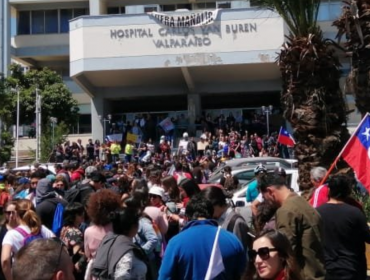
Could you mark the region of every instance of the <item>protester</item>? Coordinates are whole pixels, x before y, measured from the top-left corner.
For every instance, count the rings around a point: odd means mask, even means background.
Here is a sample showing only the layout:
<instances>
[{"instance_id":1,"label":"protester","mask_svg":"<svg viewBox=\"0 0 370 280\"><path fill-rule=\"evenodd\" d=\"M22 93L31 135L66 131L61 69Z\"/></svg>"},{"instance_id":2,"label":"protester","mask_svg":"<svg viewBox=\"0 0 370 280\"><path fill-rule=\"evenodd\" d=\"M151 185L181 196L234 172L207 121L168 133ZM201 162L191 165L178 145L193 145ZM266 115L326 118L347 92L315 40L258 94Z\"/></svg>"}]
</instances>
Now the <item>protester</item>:
<instances>
[{"instance_id":1,"label":"protester","mask_svg":"<svg viewBox=\"0 0 370 280\"><path fill-rule=\"evenodd\" d=\"M220 183L226 190L231 191L235 190L238 186L239 182L237 178L236 177L232 175L232 168L229 166L225 166L223 170L223 175L220 180Z\"/></svg>"},{"instance_id":2,"label":"protester","mask_svg":"<svg viewBox=\"0 0 370 280\"><path fill-rule=\"evenodd\" d=\"M2 269L6 279L11 280L13 279L11 273L12 254L16 254L29 240L39 238L47 238L54 237L54 234L47 228L41 224L41 220L37 215L34 207L31 201L26 199L21 199L16 202L16 210L19 226L14 229L10 230L6 233L2 243L1 262Z\"/></svg>"},{"instance_id":3,"label":"protester","mask_svg":"<svg viewBox=\"0 0 370 280\"><path fill-rule=\"evenodd\" d=\"M45 178L38 181L36 189L36 212L40 219L42 224L48 228L52 230L53 226L54 219L55 213L59 204L61 204L63 209L67 205L67 201L59 197L52 187L51 181Z\"/></svg>"},{"instance_id":4,"label":"protester","mask_svg":"<svg viewBox=\"0 0 370 280\"><path fill-rule=\"evenodd\" d=\"M258 279L256 280L304 280L301 276L299 267L296 263L293 251L290 243L287 237L278 231L274 230L268 230L260 233L253 243L253 250L248 251L251 265L249 266L247 275L242 280Z\"/></svg>"},{"instance_id":5,"label":"protester","mask_svg":"<svg viewBox=\"0 0 370 280\"><path fill-rule=\"evenodd\" d=\"M84 206L77 202L69 204L65 207L63 215L63 228L61 229L60 238L64 243L66 247L74 265L74 275L77 280L83 280L87 261L84 253L84 249L83 234L79 228L84 219Z\"/></svg>"},{"instance_id":6,"label":"protester","mask_svg":"<svg viewBox=\"0 0 370 280\"><path fill-rule=\"evenodd\" d=\"M56 280L75 280L73 273L73 265L69 256L62 242L51 239L38 239L23 247L16 255L14 260L13 275L12 280L49 280L51 279Z\"/></svg>"},{"instance_id":7,"label":"protester","mask_svg":"<svg viewBox=\"0 0 370 280\"><path fill-rule=\"evenodd\" d=\"M0 241L2 245L5 235L8 231L13 229L17 227L19 224L16 213L16 201L10 201L5 205L4 209L5 209L4 213L3 220L0 225ZM0 268L0 280L5 280L5 276L3 272L1 266ZM1 257L2 247L0 247L0 255Z\"/></svg>"},{"instance_id":8,"label":"protester","mask_svg":"<svg viewBox=\"0 0 370 280\"><path fill-rule=\"evenodd\" d=\"M314 186L312 194L309 199L309 204L315 208L316 208L323 204L327 202L329 198L329 190L327 185L325 182L322 186L321 183L322 179L323 180L326 175L327 171L324 167L314 167L310 172L310 174L311 182Z\"/></svg>"},{"instance_id":9,"label":"protester","mask_svg":"<svg viewBox=\"0 0 370 280\"><path fill-rule=\"evenodd\" d=\"M246 265L246 254L239 240L231 233L223 229L219 228L216 221L212 220L214 210L211 202L200 195L195 195L189 202L186 208L186 212L189 222L181 232L170 240L164 256L158 279L206 279L207 273L212 276L208 279L239 279ZM223 265L215 265L210 261L212 254L218 260L222 259ZM212 248L214 247L219 249L217 250Z\"/></svg>"},{"instance_id":10,"label":"protester","mask_svg":"<svg viewBox=\"0 0 370 280\"><path fill-rule=\"evenodd\" d=\"M133 239L138 231L139 223L139 216L137 212L132 209L126 208L118 210L110 215L113 231L107 234L102 241L101 245L98 250L96 255L96 259L93 266L93 275L97 277L106 277L103 279L126 279L145 280L148 269L146 263L146 257L143 251L133 243Z\"/></svg>"},{"instance_id":11,"label":"protester","mask_svg":"<svg viewBox=\"0 0 370 280\"><path fill-rule=\"evenodd\" d=\"M366 264L365 247L365 242L370 244L370 231L364 214L356 207L347 204L346 200L350 195L352 191L351 182L347 176L343 175L336 175L331 178L328 183L329 195L329 201L317 208L324 222L324 241L326 276L326 280L362 279L366 279L367 268Z\"/></svg>"},{"instance_id":12,"label":"protester","mask_svg":"<svg viewBox=\"0 0 370 280\"><path fill-rule=\"evenodd\" d=\"M267 172L267 170L263 164L259 165L254 169L255 179L254 181L248 184L248 187L246 193L246 201L249 202L253 202L258 196L259 195L258 184L262 176L266 174Z\"/></svg>"},{"instance_id":13,"label":"protester","mask_svg":"<svg viewBox=\"0 0 370 280\"><path fill-rule=\"evenodd\" d=\"M228 197L226 195L224 190L215 186L211 186L201 191L201 195L211 202L214 210L213 217L223 229L227 230L235 235L239 239L243 246L246 253L252 243L251 236L248 234L250 230L248 226L243 217L236 213L233 208L229 205L227 201Z\"/></svg>"},{"instance_id":14,"label":"protester","mask_svg":"<svg viewBox=\"0 0 370 280\"><path fill-rule=\"evenodd\" d=\"M112 232L112 227L111 222L109 218L109 214L117 210L120 206L120 196L116 194L109 190L101 190L100 192L92 193L87 203L87 213L90 220L92 224L85 230L84 237L84 251L89 263L88 267L86 271L87 279L91 279L89 277L94 259L96 255L96 252L101 242L104 237L108 232Z\"/></svg>"},{"instance_id":15,"label":"protester","mask_svg":"<svg viewBox=\"0 0 370 280\"><path fill-rule=\"evenodd\" d=\"M316 210L310 206L306 200L302 197L293 192L287 187L286 180L279 176L271 174L267 174L261 178L259 187L265 200L269 200L278 207L276 214L276 228L287 236L291 244L296 257L297 262L302 271L303 278L309 280L325 280L324 258L323 241L322 237L323 233L323 225L320 216Z\"/></svg>"}]
</instances>

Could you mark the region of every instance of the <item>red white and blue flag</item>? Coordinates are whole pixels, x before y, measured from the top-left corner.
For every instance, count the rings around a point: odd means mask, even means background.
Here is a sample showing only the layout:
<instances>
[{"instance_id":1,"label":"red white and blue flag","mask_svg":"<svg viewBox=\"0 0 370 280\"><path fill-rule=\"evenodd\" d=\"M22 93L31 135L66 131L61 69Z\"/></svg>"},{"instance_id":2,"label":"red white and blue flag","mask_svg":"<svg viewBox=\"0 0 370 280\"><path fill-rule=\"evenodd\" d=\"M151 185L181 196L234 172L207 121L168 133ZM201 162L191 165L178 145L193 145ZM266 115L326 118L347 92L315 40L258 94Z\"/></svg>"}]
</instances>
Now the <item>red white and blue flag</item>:
<instances>
[{"instance_id":1,"label":"red white and blue flag","mask_svg":"<svg viewBox=\"0 0 370 280\"><path fill-rule=\"evenodd\" d=\"M356 130L347 143L340 154L345 161L352 167L356 174L357 179L361 182L368 191L370 191L370 141L370 115L366 114Z\"/></svg>"},{"instance_id":2,"label":"red white and blue flag","mask_svg":"<svg viewBox=\"0 0 370 280\"><path fill-rule=\"evenodd\" d=\"M287 130L282 127L281 126L277 141L281 144L284 145L291 147L293 147L295 145L295 141L293 137Z\"/></svg>"}]
</instances>

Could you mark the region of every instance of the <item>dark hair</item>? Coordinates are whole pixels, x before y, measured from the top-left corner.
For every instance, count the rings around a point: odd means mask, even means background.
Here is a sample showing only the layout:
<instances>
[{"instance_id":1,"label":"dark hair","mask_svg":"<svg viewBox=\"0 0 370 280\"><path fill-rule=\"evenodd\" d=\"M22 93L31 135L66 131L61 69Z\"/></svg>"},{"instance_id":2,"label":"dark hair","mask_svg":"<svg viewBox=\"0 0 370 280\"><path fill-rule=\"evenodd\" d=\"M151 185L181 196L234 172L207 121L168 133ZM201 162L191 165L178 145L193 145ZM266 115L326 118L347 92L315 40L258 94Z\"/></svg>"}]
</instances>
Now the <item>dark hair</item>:
<instances>
[{"instance_id":1,"label":"dark hair","mask_svg":"<svg viewBox=\"0 0 370 280\"><path fill-rule=\"evenodd\" d=\"M30 177L31 179L33 178L37 178L42 179L46 177L46 172L42 169L38 169L32 173Z\"/></svg>"},{"instance_id":2,"label":"dark hair","mask_svg":"<svg viewBox=\"0 0 370 280\"><path fill-rule=\"evenodd\" d=\"M329 179L328 183L329 193L329 197L331 198L338 199L342 199L342 200L346 198L350 195L352 191L351 184L351 180L348 176L344 175L334 175Z\"/></svg>"},{"instance_id":3,"label":"dark hair","mask_svg":"<svg viewBox=\"0 0 370 280\"><path fill-rule=\"evenodd\" d=\"M149 190L146 180L141 178L135 178L131 183L131 188L133 192L138 191L144 191L148 192Z\"/></svg>"},{"instance_id":4,"label":"dark hair","mask_svg":"<svg viewBox=\"0 0 370 280\"><path fill-rule=\"evenodd\" d=\"M254 225L257 233L260 233L263 229L266 224L267 223L273 218L278 208L276 204L269 200L264 200L264 201L260 203L257 207L257 213L254 220Z\"/></svg>"},{"instance_id":5,"label":"dark hair","mask_svg":"<svg viewBox=\"0 0 370 280\"><path fill-rule=\"evenodd\" d=\"M127 208L130 208L135 209L141 213L144 209L147 206L149 197L147 192L137 191L135 191L131 196L124 201L125 204Z\"/></svg>"},{"instance_id":6,"label":"dark hair","mask_svg":"<svg viewBox=\"0 0 370 280\"><path fill-rule=\"evenodd\" d=\"M181 172L183 167L181 161L180 163L179 161L175 163L175 171L180 172Z\"/></svg>"},{"instance_id":7,"label":"dark hair","mask_svg":"<svg viewBox=\"0 0 370 280\"><path fill-rule=\"evenodd\" d=\"M196 194L200 192L200 189L197 183L192 179L185 179L181 181L180 180L179 187L180 187L184 190L189 198L193 197Z\"/></svg>"},{"instance_id":8,"label":"dark hair","mask_svg":"<svg viewBox=\"0 0 370 280\"><path fill-rule=\"evenodd\" d=\"M201 191L201 193L205 198L211 202L213 206L223 206L227 205L227 201L226 199L228 198L225 193L224 190L219 187L215 186L210 186L205 189Z\"/></svg>"},{"instance_id":9,"label":"dark hair","mask_svg":"<svg viewBox=\"0 0 370 280\"><path fill-rule=\"evenodd\" d=\"M276 248L279 255L283 262L283 268L285 271L285 280L302 280L302 277L300 273L300 270L295 260L294 253L291 246L289 239L285 235L280 232L276 230L270 230L262 231L256 238L254 242L259 239L263 237L269 239L273 247ZM252 277L256 273L254 265L250 265L248 271L246 279L261 279L258 275L254 278Z\"/></svg>"},{"instance_id":10,"label":"dark hair","mask_svg":"<svg viewBox=\"0 0 370 280\"><path fill-rule=\"evenodd\" d=\"M84 207L81 203L75 202L68 204L65 208L63 214L63 226L73 226L77 215L83 215L84 213Z\"/></svg>"},{"instance_id":11,"label":"dark hair","mask_svg":"<svg viewBox=\"0 0 370 280\"><path fill-rule=\"evenodd\" d=\"M191 198L186 207L185 213L189 220L196 220L199 218L211 219L213 216L214 209L212 203L207 199L200 194L197 194Z\"/></svg>"},{"instance_id":12,"label":"dark hair","mask_svg":"<svg viewBox=\"0 0 370 280\"><path fill-rule=\"evenodd\" d=\"M115 234L128 235L130 231L133 227L138 227L140 217L138 213L135 209L131 208L124 208L118 210L111 214L110 219L112 223L113 231Z\"/></svg>"},{"instance_id":13,"label":"dark hair","mask_svg":"<svg viewBox=\"0 0 370 280\"><path fill-rule=\"evenodd\" d=\"M12 270L13 280L20 280L26 279L31 280L47 280L52 279L56 272L66 270L68 265L66 261L68 258L67 252L63 248L62 243L52 239L46 239L37 239L29 243L21 248L16 255ZM62 255L64 251L64 258Z\"/></svg>"},{"instance_id":14,"label":"dark hair","mask_svg":"<svg viewBox=\"0 0 370 280\"><path fill-rule=\"evenodd\" d=\"M286 179L278 175L274 174L270 174L268 173L261 177L258 183L258 186L260 190L262 193L266 192L268 187L274 186L275 188L279 189L284 186L287 187L286 180Z\"/></svg>"},{"instance_id":15,"label":"dark hair","mask_svg":"<svg viewBox=\"0 0 370 280\"><path fill-rule=\"evenodd\" d=\"M117 210L120 206L120 196L112 191L107 189L102 189L101 191L93 193L89 198L87 204L87 213L92 222L96 225L101 226L106 225L110 223L109 214Z\"/></svg>"},{"instance_id":16,"label":"dark hair","mask_svg":"<svg viewBox=\"0 0 370 280\"><path fill-rule=\"evenodd\" d=\"M223 171L227 173L231 173L232 169L230 166L225 166L223 169Z\"/></svg>"},{"instance_id":17,"label":"dark hair","mask_svg":"<svg viewBox=\"0 0 370 280\"><path fill-rule=\"evenodd\" d=\"M180 201L180 194L178 186L176 180L173 176L170 175L165 177L161 180L162 186L163 184L165 191L167 188L168 195L171 200L175 202Z\"/></svg>"}]
</instances>

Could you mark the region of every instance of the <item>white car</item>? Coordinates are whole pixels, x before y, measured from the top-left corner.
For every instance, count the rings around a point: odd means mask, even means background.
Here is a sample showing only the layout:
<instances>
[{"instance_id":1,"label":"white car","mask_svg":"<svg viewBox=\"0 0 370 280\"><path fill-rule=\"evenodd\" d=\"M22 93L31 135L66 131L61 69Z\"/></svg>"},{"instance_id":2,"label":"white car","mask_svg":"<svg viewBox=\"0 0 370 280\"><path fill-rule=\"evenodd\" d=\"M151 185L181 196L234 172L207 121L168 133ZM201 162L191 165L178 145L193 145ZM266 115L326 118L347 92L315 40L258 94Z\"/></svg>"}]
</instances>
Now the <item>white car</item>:
<instances>
[{"instance_id":1,"label":"white car","mask_svg":"<svg viewBox=\"0 0 370 280\"><path fill-rule=\"evenodd\" d=\"M55 167L54 169L55 164L53 163L43 163L45 164L40 164L40 168L41 168L48 171L46 173L55 175L56 174ZM30 171L28 170L34 171L36 168L32 165L34 164L29 164L31 165L27 165L15 168L12 169L13 172L22 171Z\"/></svg>"},{"instance_id":2,"label":"white car","mask_svg":"<svg viewBox=\"0 0 370 280\"><path fill-rule=\"evenodd\" d=\"M254 178L254 179L246 183L239 189L233 194L232 200L235 206L240 207L242 207L251 204L246 202L246 192L250 183L257 179ZM290 187L294 192L299 193L298 178L298 169L285 169L287 177L287 182Z\"/></svg>"}]
</instances>

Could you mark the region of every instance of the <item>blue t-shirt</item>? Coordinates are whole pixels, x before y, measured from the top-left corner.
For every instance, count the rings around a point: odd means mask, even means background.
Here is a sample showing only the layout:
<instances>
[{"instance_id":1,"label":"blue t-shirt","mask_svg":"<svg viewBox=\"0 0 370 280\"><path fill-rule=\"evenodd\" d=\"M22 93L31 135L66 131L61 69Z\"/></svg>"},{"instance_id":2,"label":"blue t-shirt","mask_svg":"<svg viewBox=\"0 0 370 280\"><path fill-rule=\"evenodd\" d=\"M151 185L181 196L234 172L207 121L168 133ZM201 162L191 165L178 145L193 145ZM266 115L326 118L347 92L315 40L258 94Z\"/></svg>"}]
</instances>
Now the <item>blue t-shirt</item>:
<instances>
[{"instance_id":1,"label":"blue t-shirt","mask_svg":"<svg viewBox=\"0 0 370 280\"><path fill-rule=\"evenodd\" d=\"M217 221L212 220L196 220L188 223L181 232L170 240L165 253L159 273L159 280L181 279L188 280L204 280L208 267L214 241L218 227ZM218 242L220 251L225 269L213 279L218 280L235 279L239 279L246 267L247 261L243 246L236 236L221 228Z\"/></svg>"},{"instance_id":2,"label":"blue t-shirt","mask_svg":"<svg viewBox=\"0 0 370 280\"><path fill-rule=\"evenodd\" d=\"M259 193L258 188L258 182L256 179L249 184L246 192L246 201L249 202L253 202L257 197Z\"/></svg>"}]
</instances>

